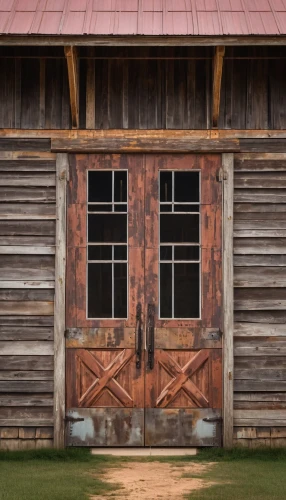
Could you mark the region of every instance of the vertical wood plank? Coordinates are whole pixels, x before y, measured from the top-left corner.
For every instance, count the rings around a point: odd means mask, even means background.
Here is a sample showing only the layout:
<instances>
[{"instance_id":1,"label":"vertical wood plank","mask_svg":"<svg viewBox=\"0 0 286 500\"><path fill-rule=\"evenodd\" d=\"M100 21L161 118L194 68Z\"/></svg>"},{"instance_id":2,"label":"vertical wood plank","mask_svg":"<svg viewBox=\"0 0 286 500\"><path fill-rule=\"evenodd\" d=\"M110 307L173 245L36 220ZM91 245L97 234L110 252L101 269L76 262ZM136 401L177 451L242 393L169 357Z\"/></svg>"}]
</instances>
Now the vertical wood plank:
<instances>
[{"instance_id":1,"label":"vertical wood plank","mask_svg":"<svg viewBox=\"0 0 286 500\"><path fill-rule=\"evenodd\" d=\"M88 59L87 64L87 71L86 94L86 129L95 129L95 61L92 59ZM93 48L89 48L88 55L91 57L93 54Z\"/></svg>"},{"instance_id":2,"label":"vertical wood plank","mask_svg":"<svg viewBox=\"0 0 286 500\"><path fill-rule=\"evenodd\" d=\"M70 95L70 101L72 121L72 128L79 128L79 88L78 77L79 79L78 70L78 65L77 48L73 46L66 46L65 49L65 54L67 61L68 74Z\"/></svg>"},{"instance_id":3,"label":"vertical wood plank","mask_svg":"<svg viewBox=\"0 0 286 500\"><path fill-rule=\"evenodd\" d=\"M62 448L65 444L65 438L64 434L65 428L64 420L65 414L65 339L64 335L65 327L65 285L66 263L66 188L68 168L68 154L58 154L56 165L56 197L57 203L56 246L55 269L55 297L54 320L54 444L55 448Z\"/></svg>"},{"instance_id":4,"label":"vertical wood plank","mask_svg":"<svg viewBox=\"0 0 286 500\"><path fill-rule=\"evenodd\" d=\"M224 371L223 370L224 393L223 416L223 443L224 447L232 447L233 441L233 341L233 247L233 174L234 154L223 154L222 159L224 183L223 186L223 340L224 338L223 347Z\"/></svg>"},{"instance_id":5,"label":"vertical wood plank","mask_svg":"<svg viewBox=\"0 0 286 500\"><path fill-rule=\"evenodd\" d=\"M46 114L45 107L45 99L46 101L45 91L46 87L45 83L46 69L46 61L43 57L40 60L40 114L39 121L40 119L39 128L44 130L45 126L45 118Z\"/></svg>"},{"instance_id":6,"label":"vertical wood plank","mask_svg":"<svg viewBox=\"0 0 286 500\"><path fill-rule=\"evenodd\" d=\"M21 66L22 62L21 59L15 59L15 111L15 115L14 124L15 128L21 128Z\"/></svg>"},{"instance_id":7,"label":"vertical wood plank","mask_svg":"<svg viewBox=\"0 0 286 500\"><path fill-rule=\"evenodd\" d=\"M217 128L218 124L220 106L221 87L223 67L223 62L225 51L225 47L216 47L214 62L213 86L213 104L212 123L213 127Z\"/></svg>"}]
</instances>

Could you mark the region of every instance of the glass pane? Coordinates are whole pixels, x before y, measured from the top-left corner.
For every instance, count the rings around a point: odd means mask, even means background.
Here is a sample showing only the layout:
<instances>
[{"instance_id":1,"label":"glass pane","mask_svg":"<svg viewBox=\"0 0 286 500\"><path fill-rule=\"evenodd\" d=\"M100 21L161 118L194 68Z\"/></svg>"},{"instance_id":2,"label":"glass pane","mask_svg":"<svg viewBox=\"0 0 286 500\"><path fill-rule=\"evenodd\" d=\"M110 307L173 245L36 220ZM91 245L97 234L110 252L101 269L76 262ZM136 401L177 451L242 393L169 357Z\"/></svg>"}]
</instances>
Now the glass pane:
<instances>
[{"instance_id":1,"label":"glass pane","mask_svg":"<svg viewBox=\"0 0 286 500\"><path fill-rule=\"evenodd\" d=\"M112 171L88 171L88 202L112 202Z\"/></svg>"},{"instance_id":2,"label":"glass pane","mask_svg":"<svg viewBox=\"0 0 286 500\"><path fill-rule=\"evenodd\" d=\"M172 212L172 205L170 205L160 204L160 212Z\"/></svg>"},{"instance_id":3,"label":"glass pane","mask_svg":"<svg viewBox=\"0 0 286 500\"><path fill-rule=\"evenodd\" d=\"M172 318L172 264L160 264L160 318Z\"/></svg>"},{"instance_id":4,"label":"glass pane","mask_svg":"<svg viewBox=\"0 0 286 500\"><path fill-rule=\"evenodd\" d=\"M93 205L89 204L88 207L88 211L91 212L112 212L112 205L102 204L104 205Z\"/></svg>"},{"instance_id":5,"label":"glass pane","mask_svg":"<svg viewBox=\"0 0 286 500\"><path fill-rule=\"evenodd\" d=\"M115 171L114 174L114 201L117 202L127 202L127 172L125 171Z\"/></svg>"},{"instance_id":6,"label":"glass pane","mask_svg":"<svg viewBox=\"0 0 286 500\"><path fill-rule=\"evenodd\" d=\"M127 242L127 215L115 214L104 214L100 215L92 214L88 214L88 241L94 243L123 243Z\"/></svg>"},{"instance_id":7,"label":"glass pane","mask_svg":"<svg viewBox=\"0 0 286 500\"><path fill-rule=\"evenodd\" d=\"M199 247L193 246L175 246L175 251L174 249L175 256L175 260L199 260L200 256L200 251Z\"/></svg>"},{"instance_id":8,"label":"glass pane","mask_svg":"<svg viewBox=\"0 0 286 500\"><path fill-rule=\"evenodd\" d=\"M112 246L108 246L104 245L105 246L98 245L100 246L89 246L88 249L88 260L112 260Z\"/></svg>"},{"instance_id":9,"label":"glass pane","mask_svg":"<svg viewBox=\"0 0 286 500\"><path fill-rule=\"evenodd\" d=\"M160 174L160 201L163 202L172 202L172 172L168 171L161 171Z\"/></svg>"},{"instance_id":10,"label":"glass pane","mask_svg":"<svg viewBox=\"0 0 286 500\"><path fill-rule=\"evenodd\" d=\"M174 316L177 318L199 318L200 314L200 306L199 302L200 292L200 268L199 264L174 264Z\"/></svg>"},{"instance_id":11,"label":"glass pane","mask_svg":"<svg viewBox=\"0 0 286 500\"><path fill-rule=\"evenodd\" d=\"M187 215L171 214L169 215L160 215L160 243L199 243L199 215Z\"/></svg>"},{"instance_id":12,"label":"glass pane","mask_svg":"<svg viewBox=\"0 0 286 500\"><path fill-rule=\"evenodd\" d=\"M114 249L114 260L127 260L127 246L115 246Z\"/></svg>"},{"instance_id":13,"label":"glass pane","mask_svg":"<svg viewBox=\"0 0 286 500\"><path fill-rule=\"evenodd\" d=\"M174 207L174 211L177 212L200 212L200 208L199 205L176 205L175 203Z\"/></svg>"},{"instance_id":14,"label":"glass pane","mask_svg":"<svg viewBox=\"0 0 286 500\"><path fill-rule=\"evenodd\" d=\"M112 318L112 264L92 264L88 264L88 318Z\"/></svg>"},{"instance_id":15,"label":"glass pane","mask_svg":"<svg viewBox=\"0 0 286 500\"><path fill-rule=\"evenodd\" d=\"M127 264L114 264L114 318L127 318Z\"/></svg>"},{"instance_id":16,"label":"glass pane","mask_svg":"<svg viewBox=\"0 0 286 500\"><path fill-rule=\"evenodd\" d=\"M123 204L121 205L114 205L114 211L117 212L125 212L126 214L127 210L127 205Z\"/></svg>"},{"instance_id":17,"label":"glass pane","mask_svg":"<svg viewBox=\"0 0 286 500\"><path fill-rule=\"evenodd\" d=\"M174 202L199 202L200 197L199 196L199 172L175 172L175 197Z\"/></svg>"},{"instance_id":18,"label":"glass pane","mask_svg":"<svg viewBox=\"0 0 286 500\"><path fill-rule=\"evenodd\" d=\"M161 246L160 249L160 260L172 260L172 247L170 246Z\"/></svg>"}]
</instances>

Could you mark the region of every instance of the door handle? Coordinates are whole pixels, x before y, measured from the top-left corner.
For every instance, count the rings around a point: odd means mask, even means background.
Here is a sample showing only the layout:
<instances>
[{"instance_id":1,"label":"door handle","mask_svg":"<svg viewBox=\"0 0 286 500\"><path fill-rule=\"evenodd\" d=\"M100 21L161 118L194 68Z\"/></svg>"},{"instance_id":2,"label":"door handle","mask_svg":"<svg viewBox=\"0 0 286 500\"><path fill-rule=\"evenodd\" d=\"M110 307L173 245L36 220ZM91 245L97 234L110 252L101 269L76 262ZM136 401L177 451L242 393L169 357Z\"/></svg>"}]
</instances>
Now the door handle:
<instances>
[{"instance_id":1,"label":"door handle","mask_svg":"<svg viewBox=\"0 0 286 500\"><path fill-rule=\"evenodd\" d=\"M154 367L154 338L155 316L155 308L154 304L148 304L147 318L147 328L148 350L148 366L151 371Z\"/></svg>"},{"instance_id":2,"label":"door handle","mask_svg":"<svg viewBox=\"0 0 286 500\"><path fill-rule=\"evenodd\" d=\"M141 320L142 312L142 308L140 303L137 304L136 313L136 320L135 339L136 359L136 368L139 369L141 368L141 363L142 343L142 318Z\"/></svg>"}]
</instances>

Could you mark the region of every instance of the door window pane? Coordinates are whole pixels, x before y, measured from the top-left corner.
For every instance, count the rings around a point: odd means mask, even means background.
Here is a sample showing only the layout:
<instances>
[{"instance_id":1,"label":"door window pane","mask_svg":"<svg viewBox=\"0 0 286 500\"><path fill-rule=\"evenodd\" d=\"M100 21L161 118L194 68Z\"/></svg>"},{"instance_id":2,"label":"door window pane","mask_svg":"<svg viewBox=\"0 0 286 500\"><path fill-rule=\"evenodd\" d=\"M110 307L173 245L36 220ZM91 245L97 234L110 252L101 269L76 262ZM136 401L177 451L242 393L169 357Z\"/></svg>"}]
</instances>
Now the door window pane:
<instances>
[{"instance_id":1,"label":"door window pane","mask_svg":"<svg viewBox=\"0 0 286 500\"><path fill-rule=\"evenodd\" d=\"M159 285L160 297L159 303L160 309L160 318L171 319L191 319L200 318L200 271L201 267L200 258L200 172L190 171L161 171L159 183L160 191L160 228L159 232L160 244L160 281Z\"/></svg>"},{"instance_id":2,"label":"door window pane","mask_svg":"<svg viewBox=\"0 0 286 500\"><path fill-rule=\"evenodd\" d=\"M112 264L98 264L88 263L88 318L112 318Z\"/></svg>"},{"instance_id":3,"label":"door window pane","mask_svg":"<svg viewBox=\"0 0 286 500\"><path fill-rule=\"evenodd\" d=\"M87 217L88 233L87 251L88 263L87 297L88 307L88 318L95 319L120 318L128 318L128 260L127 243L128 207L127 200L128 180L127 171L88 171L88 213Z\"/></svg>"},{"instance_id":4,"label":"door window pane","mask_svg":"<svg viewBox=\"0 0 286 500\"><path fill-rule=\"evenodd\" d=\"M199 274L199 264L180 263L174 263L174 318L196 318L200 316L199 312L200 306L199 299L200 295L199 290L200 286L199 281L200 277Z\"/></svg>"},{"instance_id":5,"label":"door window pane","mask_svg":"<svg viewBox=\"0 0 286 500\"><path fill-rule=\"evenodd\" d=\"M160 266L160 317L165 318L172 318L172 264L167 264L161 263Z\"/></svg>"},{"instance_id":6,"label":"door window pane","mask_svg":"<svg viewBox=\"0 0 286 500\"><path fill-rule=\"evenodd\" d=\"M160 214L160 243L199 243L199 214Z\"/></svg>"}]
</instances>

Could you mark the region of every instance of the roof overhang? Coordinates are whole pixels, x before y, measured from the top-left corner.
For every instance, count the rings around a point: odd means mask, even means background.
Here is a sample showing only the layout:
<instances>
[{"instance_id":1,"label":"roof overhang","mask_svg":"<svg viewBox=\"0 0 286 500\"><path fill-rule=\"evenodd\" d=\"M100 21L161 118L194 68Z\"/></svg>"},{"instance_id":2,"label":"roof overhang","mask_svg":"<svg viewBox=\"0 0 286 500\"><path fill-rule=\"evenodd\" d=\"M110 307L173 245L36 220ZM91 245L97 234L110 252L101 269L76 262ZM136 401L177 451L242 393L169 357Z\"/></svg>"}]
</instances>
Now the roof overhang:
<instances>
[{"instance_id":1,"label":"roof overhang","mask_svg":"<svg viewBox=\"0 0 286 500\"><path fill-rule=\"evenodd\" d=\"M32 46L66 46L70 45L77 46L169 46L248 46L286 46L286 36L190 36L142 36L138 35L134 36L93 36L79 35L75 36L69 35L55 35L57 36L41 35L36 36L30 35L0 35L0 45L5 46L15 46L19 45Z\"/></svg>"}]
</instances>

